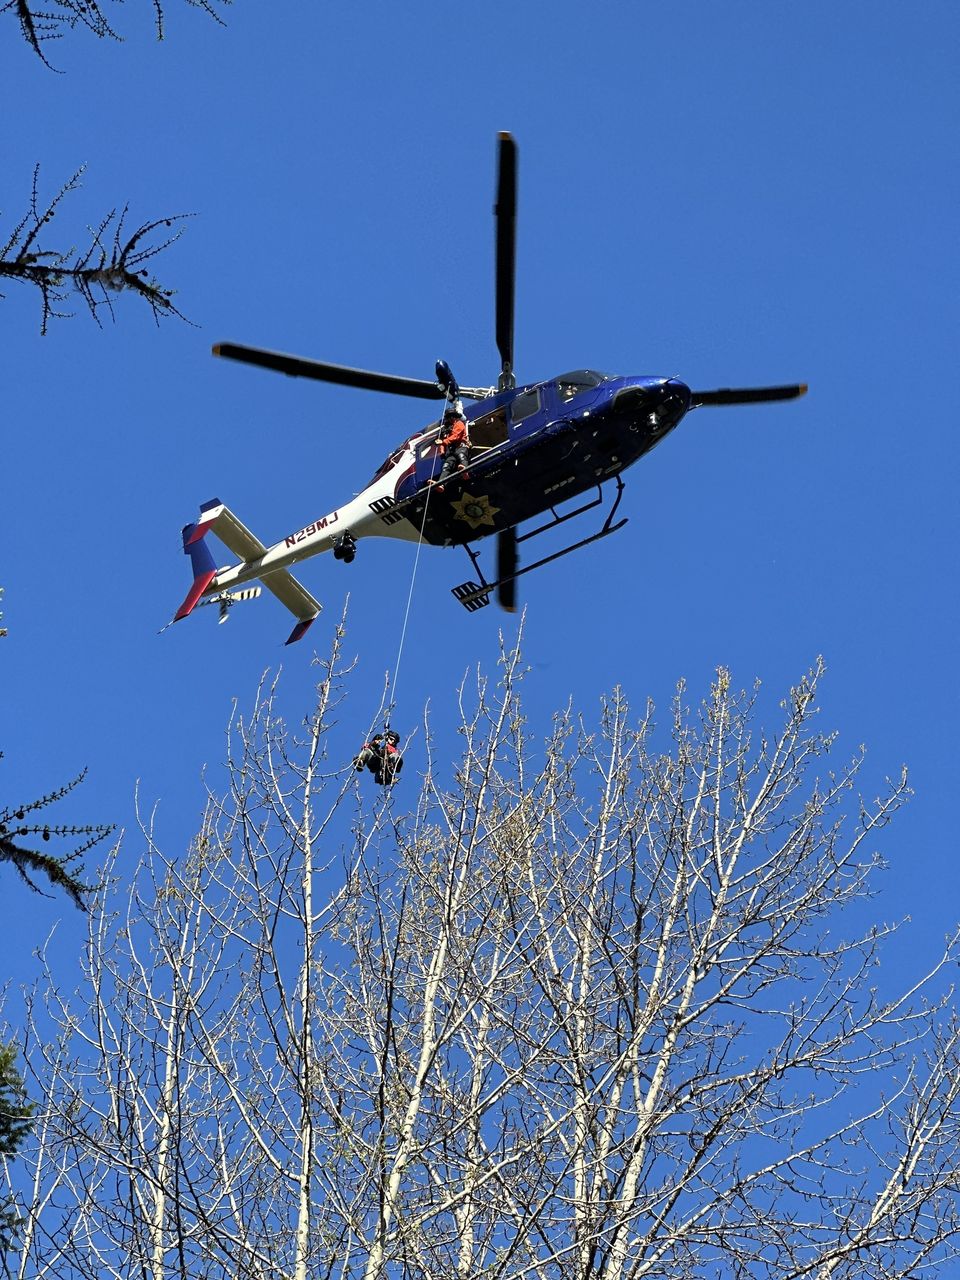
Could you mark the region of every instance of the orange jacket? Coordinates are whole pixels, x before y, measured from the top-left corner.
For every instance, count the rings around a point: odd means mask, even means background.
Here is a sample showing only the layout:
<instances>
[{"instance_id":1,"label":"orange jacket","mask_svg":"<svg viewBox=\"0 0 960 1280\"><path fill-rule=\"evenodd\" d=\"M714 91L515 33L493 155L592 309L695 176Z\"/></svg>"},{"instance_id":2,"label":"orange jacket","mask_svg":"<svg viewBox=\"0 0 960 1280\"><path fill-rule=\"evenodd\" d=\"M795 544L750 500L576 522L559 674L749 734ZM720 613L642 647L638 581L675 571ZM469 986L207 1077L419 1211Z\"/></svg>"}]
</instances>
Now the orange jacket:
<instances>
[{"instance_id":1,"label":"orange jacket","mask_svg":"<svg viewBox=\"0 0 960 1280\"><path fill-rule=\"evenodd\" d=\"M441 434L437 441L440 452L444 453L448 448L468 443L466 422L462 419L457 419L446 432Z\"/></svg>"}]
</instances>

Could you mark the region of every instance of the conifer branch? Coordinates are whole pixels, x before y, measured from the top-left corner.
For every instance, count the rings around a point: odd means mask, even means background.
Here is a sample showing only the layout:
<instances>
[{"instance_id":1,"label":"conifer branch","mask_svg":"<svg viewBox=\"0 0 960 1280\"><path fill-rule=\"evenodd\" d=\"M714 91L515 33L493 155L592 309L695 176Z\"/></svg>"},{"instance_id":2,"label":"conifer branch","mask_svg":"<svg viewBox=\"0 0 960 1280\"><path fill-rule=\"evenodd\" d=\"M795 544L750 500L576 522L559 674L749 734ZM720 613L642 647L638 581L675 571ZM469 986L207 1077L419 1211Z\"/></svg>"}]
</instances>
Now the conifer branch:
<instances>
[{"instance_id":1,"label":"conifer branch","mask_svg":"<svg viewBox=\"0 0 960 1280\"><path fill-rule=\"evenodd\" d=\"M49 70L56 70L46 56L44 47L49 41L59 39L68 31L83 27L99 38L122 41L123 37L106 15L114 10L103 0L43 0L42 7L33 0L8 0L0 5L0 13L11 12L18 20L23 38ZM204 11L221 25L225 25L219 11L233 0L183 0L186 4ZM157 40L163 40L165 35L165 10L162 0L149 0L153 8L154 23ZM118 4L122 0L110 0L111 4Z\"/></svg>"},{"instance_id":2,"label":"conifer branch","mask_svg":"<svg viewBox=\"0 0 960 1280\"><path fill-rule=\"evenodd\" d=\"M0 250L0 278L12 279L36 287L42 298L41 334L46 334L50 320L67 318L71 313L60 308L73 291L80 295L98 326L104 308L114 320L113 295L128 290L146 300L158 324L164 315L185 318L172 301L175 292L162 286L144 265L180 238L182 227L167 236L166 231L188 216L183 214L142 223L131 235L126 228L128 206L110 211L95 228L88 228L89 243L82 251L75 248L59 249L41 245L41 236L57 214L65 197L79 187L84 165L68 180L48 203L39 198L39 164L34 171L30 206Z\"/></svg>"},{"instance_id":3,"label":"conifer branch","mask_svg":"<svg viewBox=\"0 0 960 1280\"><path fill-rule=\"evenodd\" d=\"M0 808L0 862L11 863L25 883L35 892L43 893L35 881L34 876L44 875L53 886L64 890L78 907L85 909L85 897L96 887L83 882L83 856L112 833L114 826L101 824L55 824L33 821L33 817L64 798L85 779L85 768L78 776L63 786L22 805ZM32 842L37 837L45 843L55 840L79 843L64 853L50 853L24 845L25 840Z\"/></svg>"}]
</instances>

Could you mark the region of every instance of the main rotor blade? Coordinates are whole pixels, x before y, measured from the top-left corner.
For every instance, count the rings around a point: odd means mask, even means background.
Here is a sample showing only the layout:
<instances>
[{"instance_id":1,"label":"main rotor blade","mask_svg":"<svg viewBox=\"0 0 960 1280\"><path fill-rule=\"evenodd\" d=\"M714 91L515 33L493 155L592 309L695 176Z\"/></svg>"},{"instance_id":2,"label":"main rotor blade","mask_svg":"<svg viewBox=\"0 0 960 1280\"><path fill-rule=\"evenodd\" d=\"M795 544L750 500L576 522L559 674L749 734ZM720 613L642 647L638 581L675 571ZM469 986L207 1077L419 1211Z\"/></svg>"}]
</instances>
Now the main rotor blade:
<instances>
[{"instance_id":1,"label":"main rotor blade","mask_svg":"<svg viewBox=\"0 0 960 1280\"><path fill-rule=\"evenodd\" d=\"M496 342L501 359L501 390L514 386L514 330L517 185L517 148L515 140L509 133L501 132L499 139L497 191L494 209L496 221Z\"/></svg>"},{"instance_id":2,"label":"main rotor blade","mask_svg":"<svg viewBox=\"0 0 960 1280\"><path fill-rule=\"evenodd\" d=\"M726 388L708 391L691 391L691 407L732 405L776 401L791 400L804 395L808 390L807 384L792 384L781 386L758 388Z\"/></svg>"},{"instance_id":3,"label":"main rotor blade","mask_svg":"<svg viewBox=\"0 0 960 1280\"><path fill-rule=\"evenodd\" d=\"M497 537L497 577L498 581L497 594L498 602L505 611L516 612L516 583L515 578L518 562L517 537L515 528L509 528L500 532Z\"/></svg>"},{"instance_id":4,"label":"main rotor blade","mask_svg":"<svg viewBox=\"0 0 960 1280\"><path fill-rule=\"evenodd\" d=\"M342 366L233 343L221 343L213 346L212 354L284 373L289 376L302 377L375 391L426 399L445 399L445 391L434 382L406 378Z\"/></svg>"}]
</instances>

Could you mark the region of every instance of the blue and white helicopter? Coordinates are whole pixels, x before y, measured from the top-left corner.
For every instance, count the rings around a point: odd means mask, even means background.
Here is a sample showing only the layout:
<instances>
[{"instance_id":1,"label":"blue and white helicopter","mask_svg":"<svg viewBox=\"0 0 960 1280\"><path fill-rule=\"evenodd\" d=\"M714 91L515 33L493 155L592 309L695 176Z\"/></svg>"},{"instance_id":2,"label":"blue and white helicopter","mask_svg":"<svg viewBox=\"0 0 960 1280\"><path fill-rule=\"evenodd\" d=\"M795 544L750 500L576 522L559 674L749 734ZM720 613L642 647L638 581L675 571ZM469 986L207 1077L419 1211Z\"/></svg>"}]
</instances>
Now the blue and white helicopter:
<instances>
[{"instance_id":1,"label":"blue and white helicopter","mask_svg":"<svg viewBox=\"0 0 960 1280\"><path fill-rule=\"evenodd\" d=\"M437 362L435 381L408 379L230 343L214 345L213 354L290 375L393 394L445 401L461 410L467 423L470 447L469 465L442 486L435 483L442 465L439 446L440 420L426 426L391 452L358 496L300 528L268 548L218 499L204 505L196 522L183 528L183 545L192 562L194 581L174 620L188 616L199 603L218 603L222 621L234 603L260 593L243 585L259 581L298 619L287 643L300 639L322 607L290 572L292 566L326 550L345 563L353 562L360 538L375 536L465 548L477 576L452 588L454 596L471 612L488 604L493 594L504 609L516 609L516 578L621 529L627 520L614 521L624 489L621 473L662 441L693 408L795 399L806 392L805 385L694 391L676 378L616 375L585 369L517 387L514 372L515 234L518 148L511 134L499 134L496 206L496 343L502 364L496 387L460 387L446 362ZM521 568L519 545L607 503L607 484L610 503L598 530ZM473 544L496 534L496 575L485 578ZM204 536L212 531L240 561L219 569ZM590 494L580 505L557 507ZM521 533L519 525L540 519ZM462 400L475 402L463 411Z\"/></svg>"}]
</instances>

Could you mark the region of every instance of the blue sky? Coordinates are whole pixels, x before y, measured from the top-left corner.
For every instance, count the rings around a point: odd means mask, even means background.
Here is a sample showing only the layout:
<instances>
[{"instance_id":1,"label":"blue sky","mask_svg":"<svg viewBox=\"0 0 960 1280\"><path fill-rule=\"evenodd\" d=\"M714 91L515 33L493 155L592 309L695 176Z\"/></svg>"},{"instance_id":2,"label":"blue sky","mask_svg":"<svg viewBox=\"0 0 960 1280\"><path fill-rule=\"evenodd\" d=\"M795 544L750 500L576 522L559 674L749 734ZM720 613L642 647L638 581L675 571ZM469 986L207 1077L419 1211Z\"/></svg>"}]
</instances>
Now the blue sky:
<instances>
[{"instance_id":1,"label":"blue sky","mask_svg":"<svg viewBox=\"0 0 960 1280\"><path fill-rule=\"evenodd\" d=\"M949 822L955 796L958 272L956 241L959 13L952 3L638 3L262 5L236 0L223 26L171 0L164 44L156 44L146 0L122 7L123 44L99 43L80 31L49 50L60 75L41 67L6 14L1 32L3 240L25 205L35 162L46 194L86 162L85 185L62 213L62 240L126 201L133 221L188 211L197 215L157 266L196 328L172 321L156 329L145 308L123 297L102 332L82 313L40 337L37 299L11 284L1 304L3 483L2 795L47 791L87 764L91 777L61 816L131 825L136 781L172 852L199 817L204 765L214 785L231 703L250 704L260 672L283 663L283 703L295 721L309 708L314 648L323 652L350 591L348 652L358 659L351 700L335 732L346 759L364 734L395 656L414 558L402 544L366 542L350 568L321 557L299 572L326 610L305 643L284 651L289 619L271 598L237 610L222 629L207 612L159 636L189 584L178 529L216 495L269 543L339 505L361 487L388 450L431 417L430 405L291 380L211 359L210 344L229 339L422 378L442 355L465 384L494 381L492 211L496 132L512 130L520 150L516 363L521 382L579 367L678 376L696 388L808 380L811 394L798 404L698 412L626 478L628 527L615 537L524 579L529 728L545 735L550 712L572 696L589 717L601 692L620 682L639 711L651 695L665 713L678 678L699 698L720 662L744 685L763 679L763 719L820 652L827 658L823 723L840 730L839 759L867 743L866 792L909 763L917 797L883 844L891 865L875 907L879 919L914 916L893 963L928 959L957 916L958 873ZM448 591L470 574L463 551L423 552L398 688L397 724L412 727L428 698L439 734L449 732L463 672L492 664L518 622L492 609L467 616ZM32 972L24 950L61 917L67 954L81 928L65 901L37 899L8 880L1 908L11 975Z\"/></svg>"}]
</instances>

